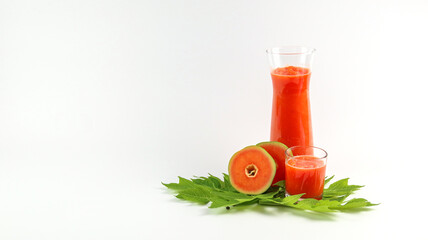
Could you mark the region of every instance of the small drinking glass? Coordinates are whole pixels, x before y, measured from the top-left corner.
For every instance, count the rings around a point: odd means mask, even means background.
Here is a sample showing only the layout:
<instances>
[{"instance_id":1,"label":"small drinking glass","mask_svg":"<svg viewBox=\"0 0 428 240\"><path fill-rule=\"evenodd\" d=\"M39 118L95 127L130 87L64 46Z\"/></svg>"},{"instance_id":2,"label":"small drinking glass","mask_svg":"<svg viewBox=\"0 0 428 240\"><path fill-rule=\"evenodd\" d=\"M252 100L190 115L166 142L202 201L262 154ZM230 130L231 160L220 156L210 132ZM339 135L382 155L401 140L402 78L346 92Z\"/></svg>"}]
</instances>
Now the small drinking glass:
<instances>
[{"instance_id":1,"label":"small drinking glass","mask_svg":"<svg viewBox=\"0 0 428 240\"><path fill-rule=\"evenodd\" d=\"M285 155L286 155L285 164L285 181L286 195L305 194L300 198L314 198L320 200L322 197L324 185L327 157L327 152L321 148L310 146L295 146L287 149Z\"/></svg>"}]
</instances>

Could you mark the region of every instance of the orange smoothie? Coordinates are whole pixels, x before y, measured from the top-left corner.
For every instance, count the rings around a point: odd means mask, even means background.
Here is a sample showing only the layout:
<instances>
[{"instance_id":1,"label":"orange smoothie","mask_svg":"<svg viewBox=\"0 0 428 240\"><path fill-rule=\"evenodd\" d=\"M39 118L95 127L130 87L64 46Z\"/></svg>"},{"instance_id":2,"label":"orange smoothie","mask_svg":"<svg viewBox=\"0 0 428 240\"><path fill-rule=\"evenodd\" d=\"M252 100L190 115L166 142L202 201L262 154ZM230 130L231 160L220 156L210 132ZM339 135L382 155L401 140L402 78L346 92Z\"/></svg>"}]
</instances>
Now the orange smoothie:
<instances>
[{"instance_id":1,"label":"orange smoothie","mask_svg":"<svg viewBox=\"0 0 428 240\"><path fill-rule=\"evenodd\" d=\"M313 143L309 96L309 82L311 74L310 70L306 68L291 66L286 66L288 67L277 68L272 71L271 74L273 85L273 103L271 125L271 141L278 141L283 143L289 147L294 146L312 146Z\"/></svg>"},{"instance_id":2,"label":"orange smoothie","mask_svg":"<svg viewBox=\"0 0 428 240\"><path fill-rule=\"evenodd\" d=\"M285 181L287 194L292 195L304 193L306 194L301 197L303 198L310 198L321 199L324 187L324 183L325 177L326 166L325 162L318 158L313 156L297 156L292 159L286 161L285 172Z\"/></svg>"}]
</instances>

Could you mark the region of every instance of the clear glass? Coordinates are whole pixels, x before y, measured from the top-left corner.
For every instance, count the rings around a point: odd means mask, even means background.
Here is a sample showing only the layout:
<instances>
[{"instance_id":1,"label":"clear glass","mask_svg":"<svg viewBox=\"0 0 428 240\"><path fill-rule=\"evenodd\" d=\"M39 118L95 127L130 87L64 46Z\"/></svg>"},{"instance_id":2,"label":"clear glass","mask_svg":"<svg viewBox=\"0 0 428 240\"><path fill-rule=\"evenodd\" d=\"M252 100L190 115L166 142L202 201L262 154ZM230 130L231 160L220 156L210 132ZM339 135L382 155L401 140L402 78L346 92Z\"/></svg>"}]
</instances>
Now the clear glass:
<instances>
[{"instance_id":1,"label":"clear glass","mask_svg":"<svg viewBox=\"0 0 428 240\"><path fill-rule=\"evenodd\" d=\"M312 72L311 72L314 53L316 49L296 46L289 46L287 47L272 48L267 50L273 87L273 94L271 128L270 137L271 141L278 141L283 143L288 146L313 146L309 91L309 83Z\"/></svg>"},{"instance_id":2,"label":"clear glass","mask_svg":"<svg viewBox=\"0 0 428 240\"><path fill-rule=\"evenodd\" d=\"M286 194L288 195L305 194L300 198L309 198L322 199L322 197L324 186L327 157L327 152L321 148L310 146L295 146L287 149L285 153L286 156L285 161L285 182Z\"/></svg>"}]
</instances>

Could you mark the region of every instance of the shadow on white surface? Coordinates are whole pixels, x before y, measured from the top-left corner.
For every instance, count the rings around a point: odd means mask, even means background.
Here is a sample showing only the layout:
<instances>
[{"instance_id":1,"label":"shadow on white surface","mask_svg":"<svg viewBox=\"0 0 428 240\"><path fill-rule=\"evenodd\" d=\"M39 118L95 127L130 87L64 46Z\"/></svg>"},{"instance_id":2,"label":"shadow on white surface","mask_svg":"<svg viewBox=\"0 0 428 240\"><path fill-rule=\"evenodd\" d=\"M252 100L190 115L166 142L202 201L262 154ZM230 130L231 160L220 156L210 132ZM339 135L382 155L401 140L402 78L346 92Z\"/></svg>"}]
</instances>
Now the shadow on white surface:
<instances>
[{"instance_id":1,"label":"shadow on white surface","mask_svg":"<svg viewBox=\"0 0 428 240\"><path fill-rule=\"evenodd\" d=\"M284 207L277 207L254 205L250 205L252 206L232 207L228 211L226 208L216 209L207 209L206 214L217 215L237 214L241 214L245 212L250 212L263 215L276 217L289 215L293 215L306 218L310 220L323 221L334 221L336 217L333 213L328 213L312 212Z\"/></svg>"}]
</instances>

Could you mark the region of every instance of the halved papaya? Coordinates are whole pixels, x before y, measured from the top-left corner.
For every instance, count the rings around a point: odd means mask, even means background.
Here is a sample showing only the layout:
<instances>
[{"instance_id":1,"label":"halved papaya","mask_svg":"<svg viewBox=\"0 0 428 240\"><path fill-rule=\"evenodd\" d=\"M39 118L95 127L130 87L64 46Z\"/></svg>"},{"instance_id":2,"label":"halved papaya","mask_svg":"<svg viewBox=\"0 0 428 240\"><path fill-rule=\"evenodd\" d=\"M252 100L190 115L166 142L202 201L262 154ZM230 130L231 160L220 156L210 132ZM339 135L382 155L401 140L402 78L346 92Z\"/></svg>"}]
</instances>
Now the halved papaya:
<instances>
[{"instance_id":1,"label":"halved papaya","mask_svg":"<svg viewBox=\"0 0 428 240\"><path fill-rule=\"evenodd\" d=\"M230 160L228 169L229 171L230 181L233 187L239 192L247 194L260 194L266 191L271 185L276 172L276 166L275 161L268 152L261 147L257 146L248 146L235 153Z\"/></svg>"},{"instance_id":2,"label":"halved papaya","mask_svg":"<svg viewBox=\"0 0 428 240\"><path fill-rule=\"evenodd\" d=\"M272 183L273 184L277 183L278 181L285 180L285 152L288 148L286 145L280 142L276 142L272 141L273 142L262 142L257 144L257 146L259 146L266 150L272 157L275 161L277 166L276 173Z\"/></svg>"}]
</instances>

